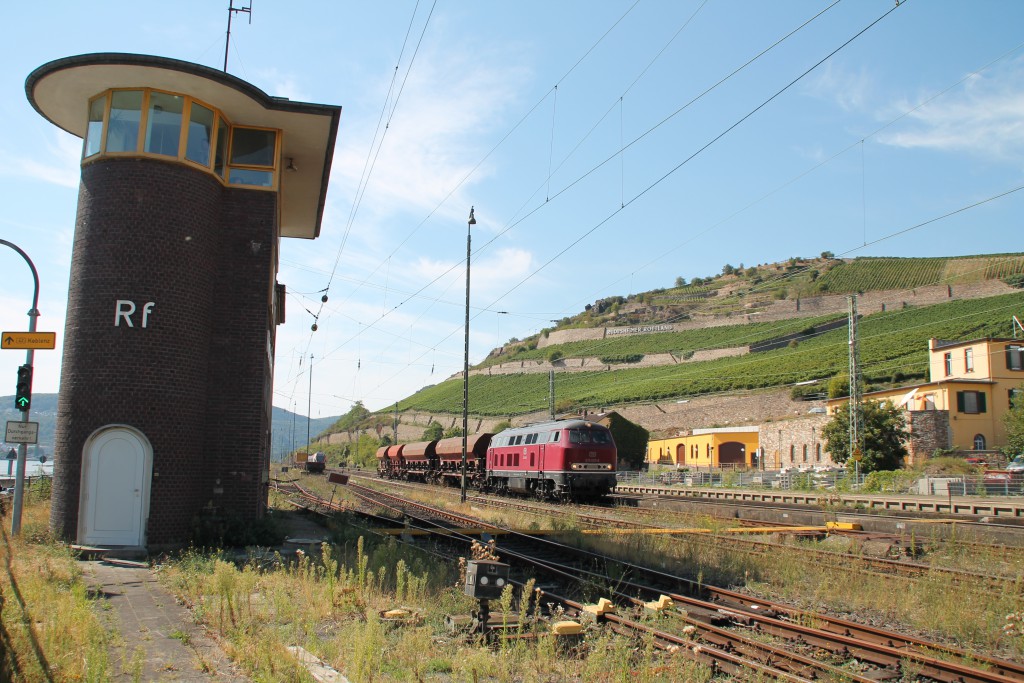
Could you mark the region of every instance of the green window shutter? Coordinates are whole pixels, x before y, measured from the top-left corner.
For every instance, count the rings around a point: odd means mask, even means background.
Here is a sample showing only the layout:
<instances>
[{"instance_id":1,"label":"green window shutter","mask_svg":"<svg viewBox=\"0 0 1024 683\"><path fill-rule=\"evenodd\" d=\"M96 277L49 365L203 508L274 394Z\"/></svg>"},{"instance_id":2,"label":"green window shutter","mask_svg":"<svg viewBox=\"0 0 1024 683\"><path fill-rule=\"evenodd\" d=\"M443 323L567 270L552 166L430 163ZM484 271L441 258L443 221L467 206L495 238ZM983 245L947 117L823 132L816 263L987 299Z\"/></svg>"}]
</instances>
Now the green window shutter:
<instances>
[{"instance_id":1,"label":"green window shutter","mask_svg":"<svg viewBox=\"0 0 1024 683\"><path fill-rule=\"evenodd\" d=\"M961 413L965 412L965 403L964 392L961 391L956 393L957 399L957 410Z\"/></svg>"},{"instance_id":2,"label":"green window shutter","mask_svg":"<svg viewBox=\"0 0 1024 683\"><path fill-rule=\"evenodd\" d=\"M983 392L978 392L978 413L986 413L986 394Z\"/></svg>"}]
</instances>

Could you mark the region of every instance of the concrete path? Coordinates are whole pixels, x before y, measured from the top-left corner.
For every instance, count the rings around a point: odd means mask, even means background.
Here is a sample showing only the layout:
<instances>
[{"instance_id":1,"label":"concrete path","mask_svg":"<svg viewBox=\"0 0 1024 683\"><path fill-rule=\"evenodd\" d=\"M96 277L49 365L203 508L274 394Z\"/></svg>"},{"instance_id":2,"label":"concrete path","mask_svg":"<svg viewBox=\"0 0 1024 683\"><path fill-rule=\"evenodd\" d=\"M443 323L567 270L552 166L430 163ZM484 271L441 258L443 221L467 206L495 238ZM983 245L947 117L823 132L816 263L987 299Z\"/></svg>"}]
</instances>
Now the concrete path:
<instances>
[{"instance_id":1,"label":"concrete path","mask_svg":"<svg viewBox=\"0 0 1024 683\"><path fill-rule=\"evenodd\" d=\"M216 642L199 626L195 624L189 611L177 603L173 595L158 582L153 570L143 563L110 560L84 561L80 562L86 585L102 604L101 615L108 619L107 628L116 633L110 651L111 681L154 681L248 683L249 679L239 673Z\"/></svg>"}]
</instances>

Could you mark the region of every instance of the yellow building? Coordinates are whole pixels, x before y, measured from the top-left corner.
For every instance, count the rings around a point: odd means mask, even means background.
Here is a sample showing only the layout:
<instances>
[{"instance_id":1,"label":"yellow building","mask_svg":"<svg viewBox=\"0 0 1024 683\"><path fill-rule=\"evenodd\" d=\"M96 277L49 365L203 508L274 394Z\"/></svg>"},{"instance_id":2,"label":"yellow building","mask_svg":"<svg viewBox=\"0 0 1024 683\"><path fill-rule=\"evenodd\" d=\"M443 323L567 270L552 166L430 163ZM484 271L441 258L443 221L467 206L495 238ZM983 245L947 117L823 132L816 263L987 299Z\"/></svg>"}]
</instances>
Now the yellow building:
<instances>
[{"instance_id":1,"label":"yellow building","mask_svg":"<svg viewBox=\"0 0 1024 683\"><path fill-rule=\"evenodd\" d=\"M759 428L755 426L746 427L695 429L688 435L648 441L647 464L673 465L680 468L691 467L714 467L741 468L753 466L753 458L759 446Z\"/></svg>"},{"instance_id":2,"label":"yellow building","mask_svg":"<svg viewBox=\"0 0 1024 683\"><path fill-rule=\"evenodd\" d=\"M1006 430L1001 418L1017 401L1024 400L1024 340L988 339L959 342L930 339L929 344L929 383L864 394L865 400L888 401L910 412L912 433L914 415L937 411L945 412L948 419L933 423L945 428L945 445L941 445L941 434L938 447L965 450L995 450L1006 444ZM828 402L829 413L833 413L847 399L835 399Z\"/></svg>"}]
</instances>

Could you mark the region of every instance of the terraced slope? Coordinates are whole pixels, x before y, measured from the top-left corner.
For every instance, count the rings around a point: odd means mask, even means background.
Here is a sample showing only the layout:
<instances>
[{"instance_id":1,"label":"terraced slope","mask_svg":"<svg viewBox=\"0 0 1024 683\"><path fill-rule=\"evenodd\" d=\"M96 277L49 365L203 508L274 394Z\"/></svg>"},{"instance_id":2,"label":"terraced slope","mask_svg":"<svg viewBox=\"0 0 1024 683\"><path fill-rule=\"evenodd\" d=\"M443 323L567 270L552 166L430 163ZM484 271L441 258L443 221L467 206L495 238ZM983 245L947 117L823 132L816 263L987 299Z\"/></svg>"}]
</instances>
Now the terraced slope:
<instances>
[{"instance_id":1,"label":"terraced slope","mask_svg":"<svg viewBox=\"0 0 1024 683\"><path fill-rule=\"evenodd\" d=\"M575 407L599 408L624 404L683 399L706 394L791 385L798 382L826 380L847 370L848 335L845 328L806 338L796 344L775 351L672 366L629 369L625 368L612 372L583 372L560 375L555 380L560 411ZM1024 317L1024 291L1005 295L880 313L864 318L860 324L861 358L865 379L871 386L884 386L927 376L927 342L928 338L961 339L1011 336L1011 316ZM548 380L545 374L492 376L478 375L470 376L470 410L473 414L489 416L513 415L546 409L548 398ZM462 380L453 379L413 394L399 404L399 409L454 413L462 411ZM714 329L722 336L720 343L729 346L729 329L735 341L750 339L750 325Z\"/></svg>"}]
</instances>

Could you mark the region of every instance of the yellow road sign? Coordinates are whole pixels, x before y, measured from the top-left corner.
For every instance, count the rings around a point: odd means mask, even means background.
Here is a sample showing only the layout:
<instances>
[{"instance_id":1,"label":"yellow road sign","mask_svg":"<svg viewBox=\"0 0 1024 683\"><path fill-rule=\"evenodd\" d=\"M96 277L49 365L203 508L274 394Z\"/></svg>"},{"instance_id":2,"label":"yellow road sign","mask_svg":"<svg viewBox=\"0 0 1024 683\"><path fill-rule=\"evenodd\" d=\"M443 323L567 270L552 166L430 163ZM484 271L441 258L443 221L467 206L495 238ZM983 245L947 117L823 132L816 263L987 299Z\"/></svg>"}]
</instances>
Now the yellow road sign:
<instances>
[{"instance_id":1,"label":"yellow road sign","mask_svg":"<svg viewBox=\"0 0 1024 683\"><path fill-rule=\"evenodd\" d=\"M5 349L55 349L56 339L56 332L13 332L5 331L0 334L0 348Z\"/></svg>"}]
</instances>

